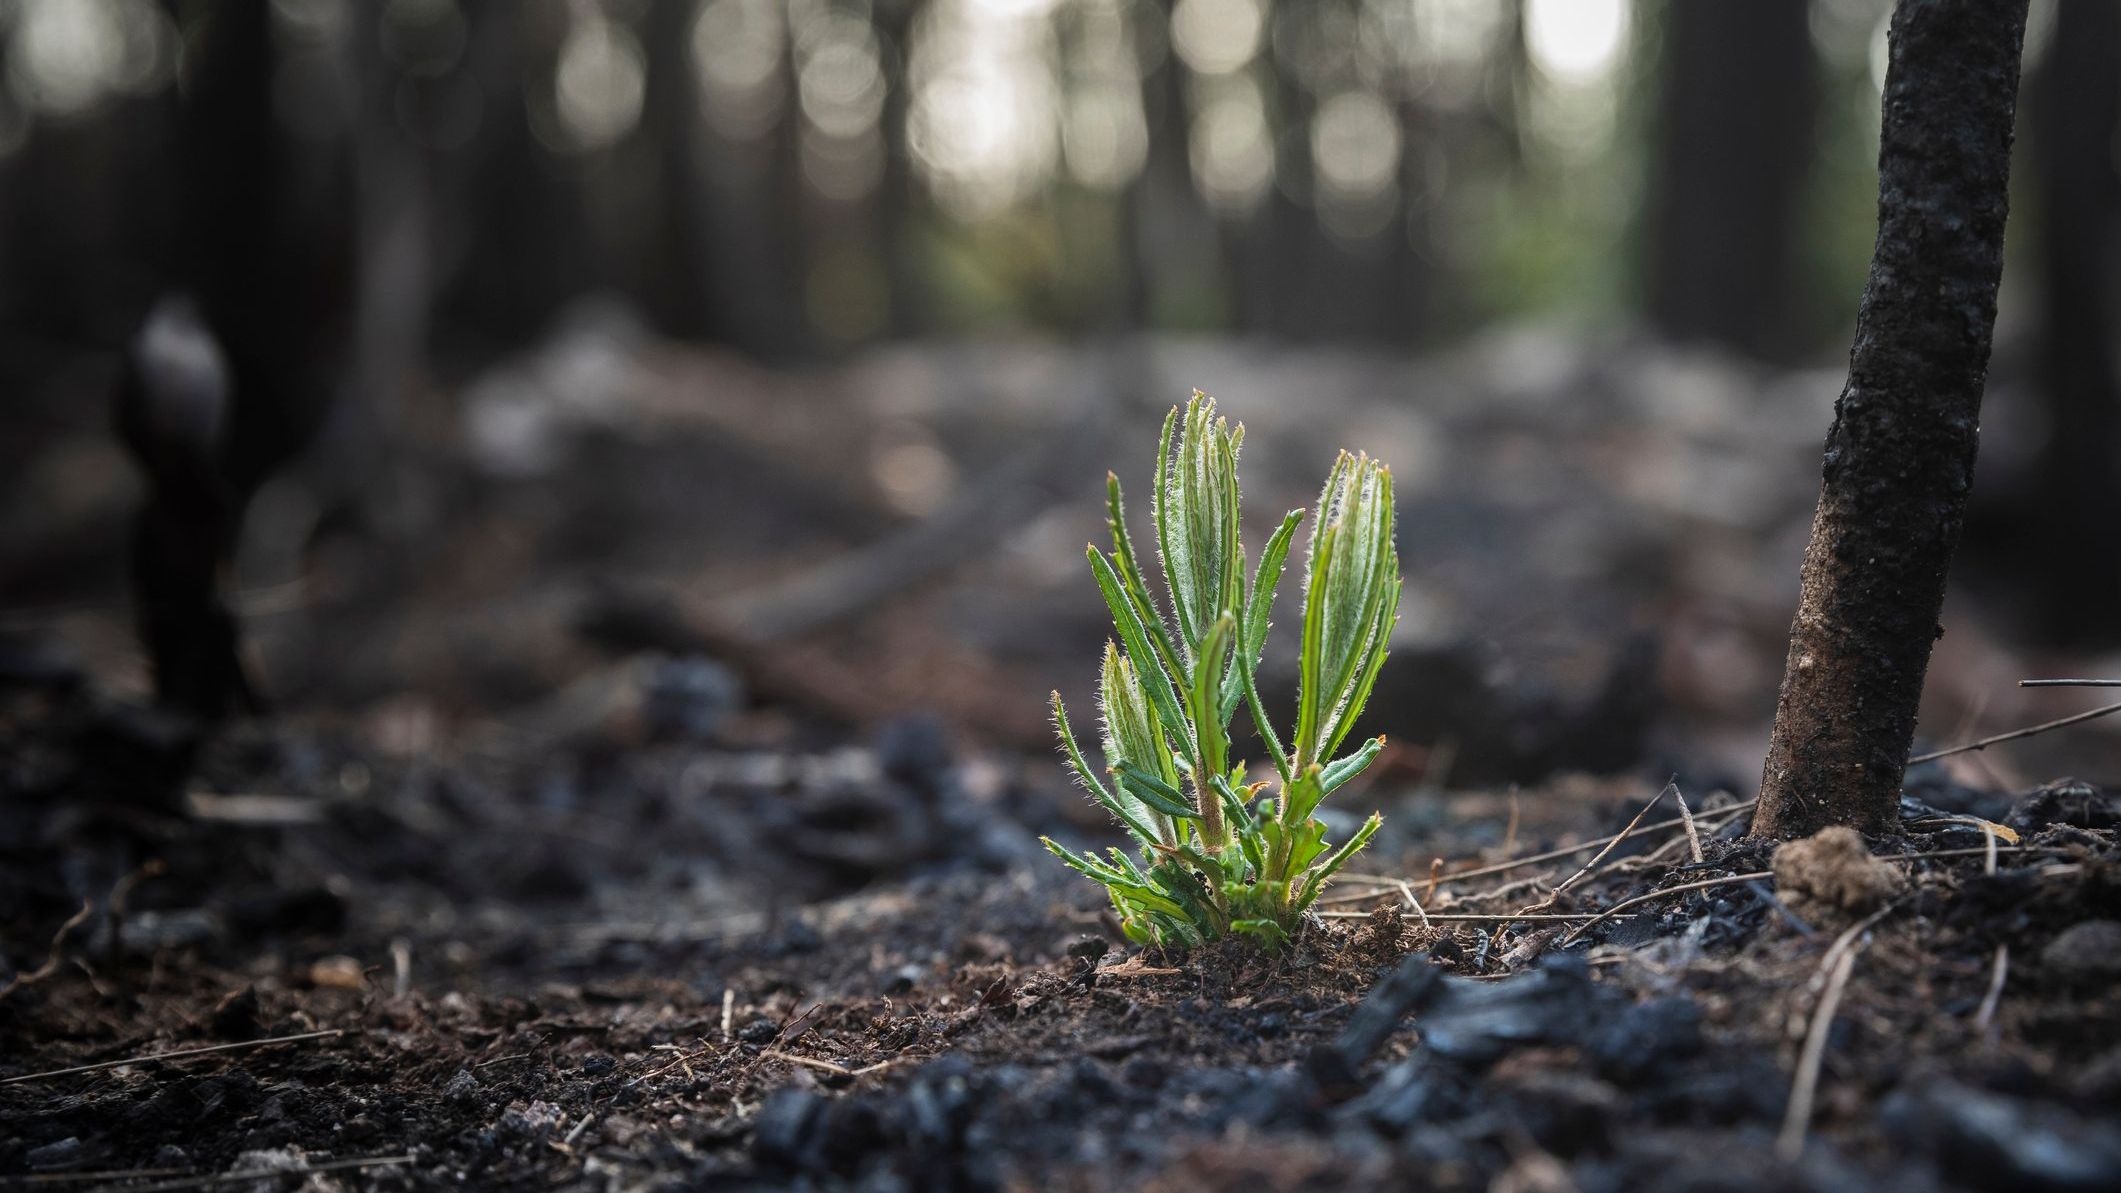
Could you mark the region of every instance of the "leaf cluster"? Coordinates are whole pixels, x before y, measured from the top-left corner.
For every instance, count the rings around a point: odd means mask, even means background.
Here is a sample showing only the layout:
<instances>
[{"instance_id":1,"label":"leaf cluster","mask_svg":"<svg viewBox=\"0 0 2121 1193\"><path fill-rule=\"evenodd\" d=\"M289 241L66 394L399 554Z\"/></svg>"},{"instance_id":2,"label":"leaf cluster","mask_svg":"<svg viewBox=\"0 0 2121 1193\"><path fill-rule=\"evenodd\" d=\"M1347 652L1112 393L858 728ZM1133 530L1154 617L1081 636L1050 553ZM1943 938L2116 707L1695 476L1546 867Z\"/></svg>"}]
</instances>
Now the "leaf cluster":
<instances>
[{"instance_id":1,"label":"leaf cluster","mask_svg":"<svg viewBox=\"0 0 2121 1193\"><path fill-rule=\"evenodd\" d=\"M1237 463L1245 431L1216 416L1214 400L1197 392L1167 418L1161 434L1152 513L1165 600L1154 599L1131 543L1119 481L1107 475L1111 550L1087 549L1092 571L1113 618L1117 641L1107 643L1100 675L1103 767L1094 767L1080 747L1058 692L1051 697L1054 719L1068 762L1087 793L1116 818L1140 849L1079 853L1044 838L1048 851L1106 887L1125 933L1136 942L1190 945L1238 934L1275 949L1293 935L1328 879L1368 842L1382 821L1374 815L1336 846L1315 812L1324 799L1363 770L1383 748L1379 738L1335 757L1361 711L1387 654L1400 594L1390 471L1364 455L1339 454L1316 505L1305 568L1297 708L1286 743L1264 710L1256 681L1274 599L1303 510L1286 514L1248 576L1241 535ZM1248 712L1273 769L1273 779L1250 783L1246 764L1231 760L1231 726L1241 705Z\"/></svg>"}]
</instances>

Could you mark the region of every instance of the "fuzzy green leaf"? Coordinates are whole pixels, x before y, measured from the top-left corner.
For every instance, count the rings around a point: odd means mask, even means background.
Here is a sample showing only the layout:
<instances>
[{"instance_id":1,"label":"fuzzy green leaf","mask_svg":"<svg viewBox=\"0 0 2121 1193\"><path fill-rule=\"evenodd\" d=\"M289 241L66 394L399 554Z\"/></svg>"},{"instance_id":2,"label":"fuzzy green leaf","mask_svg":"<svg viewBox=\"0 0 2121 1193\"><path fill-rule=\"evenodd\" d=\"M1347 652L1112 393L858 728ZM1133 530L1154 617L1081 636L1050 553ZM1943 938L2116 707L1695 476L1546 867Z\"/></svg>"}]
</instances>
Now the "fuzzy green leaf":
<instances>
[{"instance_id":1,"label":"fuzzy green leaf","mask_svg":"<svg viewBox=\"0 0 2121 1193\"><path fill-rule=\"evenodd\" d=\"M1311 868L1297 899L1295 909L1300 912L1308 908L1316 899L1326 881L1364 847L1381 826L1381 816L1373 813L1349 840L1318 864Z\"/></svg>"},{"instance_id":2,"label":"fuzzy green leaf","mask_svg":"<svg viewBox=\"0 0 2121 1193\"><path fill-rule=\"evenodd\" d=\"M1319 783L1322 798L1358 775L1376 758L1383 748L1384 742L1383 738L1371 738L1356 752L1323 767L1320 774Z\"/></svg>"},{"instance_id":3,"label":"fuzzy green leaf","mask_svg":"<svg viewBox=\"0 0 2121 1193\"><path fill-rule=\"evenodd\" d=\"M1088 553L1097 581L1115 620L1115 626L1142 679L1144 688L1168 728L1183 739L1188 736L1188 722L1182 711L1172 677L1158 663L1148 640L1148 631L1135 612L1123 589L1110 561L1092 546Z\"/></svg>"},{"instance_id":4,"label":"fuzzy green leaf","mask_svg":"<svg viewBox=\"0 0 2121 1193\"><path fill-rule=\"evenodd\" d=\"M1155 810L1175 819L1199 819L1198 811L1186 803L1180 792L1147 772L1131 766L1122 766L1117 772L1119 781L1128 793Z\"/></svg>"}]
</instances>

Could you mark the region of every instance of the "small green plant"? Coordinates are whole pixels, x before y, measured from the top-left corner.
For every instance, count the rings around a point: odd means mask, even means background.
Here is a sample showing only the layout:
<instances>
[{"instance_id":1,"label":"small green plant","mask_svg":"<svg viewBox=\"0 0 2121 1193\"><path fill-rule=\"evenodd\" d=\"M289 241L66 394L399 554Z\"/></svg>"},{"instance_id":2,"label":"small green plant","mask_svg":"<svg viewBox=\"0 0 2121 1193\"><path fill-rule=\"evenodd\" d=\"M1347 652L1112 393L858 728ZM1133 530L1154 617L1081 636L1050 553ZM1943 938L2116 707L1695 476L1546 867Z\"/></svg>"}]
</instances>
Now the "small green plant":
<instances>
[{"instance_id":1,"label":"small green plant","mask_svg":"<svg viewBox=\"0 0 2121 1193\"><path fill-rule=\"evenodd\" d=\"M1329 877L1365 845L1382 821L1374 814L1345 842L1331 847L1316 808L1375 759L1384 743L1375 737L1345 756L1333 757L1362 711L1387 653L1400 593L1390 471L1364 455L1339 454L1317 503L1305 580L1298 696L1293 734L1285 746L1263 710L1256 679L1273 600L1302 510L1289 512L1269 540L1248 583L1240 534L1237 462L1245 431L1216 416L1213 399L1197 392L1163 424L1152 511L1168 609L1153 600L1129 539L1118 477L1107 475L1111 552L1088 547L1090 565L1114 620L1119 642L1107 644L1100 679L1105 767L1092 768L1078 744L1057 691L1051 708L1062 745L1078 781L1141 845L1139 861L1123 849L1079 854L1044 838L1048 851L1107 888L1125 934L1138 943L1192 945L1237 934L1277 949L1292 936ZM1248 784L1246 766L1231 760L1231 725L1240 703L1248 709L1276 779Z\"/></svg>"}]
</instances>

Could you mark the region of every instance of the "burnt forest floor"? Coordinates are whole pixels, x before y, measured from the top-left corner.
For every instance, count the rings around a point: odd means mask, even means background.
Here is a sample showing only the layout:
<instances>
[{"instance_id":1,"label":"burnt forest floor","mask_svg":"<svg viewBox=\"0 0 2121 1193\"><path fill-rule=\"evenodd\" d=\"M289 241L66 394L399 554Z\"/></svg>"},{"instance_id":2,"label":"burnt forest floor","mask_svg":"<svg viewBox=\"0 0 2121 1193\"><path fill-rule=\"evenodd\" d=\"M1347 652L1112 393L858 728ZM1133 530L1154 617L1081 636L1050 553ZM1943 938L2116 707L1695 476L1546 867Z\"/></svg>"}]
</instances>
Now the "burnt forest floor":
<instances>
[{"instance_id":1,"label":"burnt forest floor","mask_svg":"<svg viewBox=\"0 0 2121 1193\"><path fill-rule=\"evenodd\" d=\"M2103 1189L2121 1180L2121 889L2111 799L2084 783L1988 794L1918 771L1901 838L1873 842L1884 864L1828 852L1778 869L1729 795L1690 792L1691 834L1672 790L1613 848L1526 859L1621 831L1657 790L1655 781L1562 779L1513 794L1396 791L1389 774L1350 801L1383 807L1393 827L1321 909L1332 913L1273 961L1220 947L1179 955L1116 945L1094 890L1037 851L1034 833L1085 834L1051 759L966 758L919 720L855 741L746 712L704 738L606 743L495 737L408 762L296 722L240 727L204 750L182 806L111 795L154 789L182 759L181 735L80 685L18 685L6 692L0 917L0 1184L26 1188L230 1186L234 1174L282 1171L256 1188L1330 1189L1384 1187L1622 1190L1726 1188ZM1796 1087L1812 1100L1801 1137L1785 1129ZM1591 923L1586 916L1660 889L1669 891Z\"/></svg>"}]
</instances>

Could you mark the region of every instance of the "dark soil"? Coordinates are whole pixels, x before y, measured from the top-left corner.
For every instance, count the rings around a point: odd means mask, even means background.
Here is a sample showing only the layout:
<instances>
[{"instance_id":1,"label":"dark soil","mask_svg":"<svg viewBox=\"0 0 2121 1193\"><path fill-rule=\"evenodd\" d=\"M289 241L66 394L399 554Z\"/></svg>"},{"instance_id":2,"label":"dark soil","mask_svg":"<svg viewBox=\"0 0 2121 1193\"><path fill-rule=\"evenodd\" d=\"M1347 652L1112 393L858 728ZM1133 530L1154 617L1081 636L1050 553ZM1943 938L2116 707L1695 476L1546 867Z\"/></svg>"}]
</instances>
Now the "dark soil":
<instances>
[{"instance_id":1,"label":"dark soil","mask_svg":"<svg viewBox=\"0 0 2121 1193\"><path fill-rule=\"evenodd\" d=\"M1778 887L1775 864L1727 793L1753 781L1815 484L1816 434L1839 374L1782 378L1527 332L1440 363L1169 344L1116 384L1100 355L975 348L891 358L800 381L678 351L561 340L464 400L542 419L527 456L437 431L383 532L318 531L289 565L266 555L244 582L244 631L281 721L233 726L208 745L134 703L146 688L113 569L132 494L116 464L86 505L77 468L38 471L14 505L54 513L1 553L0 877L0 1187L1147 1189L2096 1189L2121 1186L2115 805L2098 787L2026 781L2073 766L2115 776L2110 738L2060 733L1915 771L1897 831L1870 844L1899 879L1828 865ZM1089 844L1110 826L1066 785L1041 723L1041 693L1087 682L1105 625L1080 569L1080 544L1101 533L1100 484L1189 384L1205 384L1248 419L1247 495L1269 513L1308 500L1333 449L1352 442L1396 463L1414 595L1369 714L1395 744L1328 816L1387 815L1362 867L1329 891L1321 919L1282 957L1142 952L1116 942L1097 891L1037 849L1038 833ZM2010 678L2103 672L2094 659L2015 659L1963 608L1938 649L1923 726L1950 742L2070 711ZM963 480L938 510L890 499L874 462L918 424ZM1775 1144L1844 931L1855 958L1823 1041L1810 1129L1785 1160ZM1700 821L1697 862L1669 797L1583 875L1594 849L1472 878L1456 873L1621 831L1674 768ZM1969 814L2020 835L1988 868ZM77 458L111 460L99 420L80 427ZM602 396L584 394L583 360L617 362ZM1582 931L1586 915L1670 887ZM1078 389L1136 396L1056 405ZM778 622L778 641L725 632Z\"/></svg>"},{"instance_id":2,"label":"dark soil","mask_svg":"<svg viewBox=\"0 0 2121 1193\"><path fill-rule=\"evenodd\" d=\"M414 763L299 724L238 729L200 754L190 815L149 798L175 769L180 737L78 685L17 685L6 695L0 915L13 984L0 1012L0 1172L26 1183L138 1175L129 1187L174 1187L202 1176L373 1161L309 1175L305 1188L1353 1189L2112 1188L2121 1177L2121 925L2114 803L2093 787L2061 784L2015 799L1925 779L1929 802L2000 817L2021 836L1986 869L1980 829L1913 801L1884 853L1949 855L1889 863L1905 882L1841 907L1750 879L1655 898L1567 940L1568 916L1660 888L1770 870L1769 847L1738 837L1744 813L1703 809L1699 863L1678 827L1643 829L1552 899L1591 853L1431 888L1423 876L1619 830L1652 789L1574 779L1515 796L1370 793L1395 829L1366 865L1413 877L1427 927L1397 887L1343 881L1326 919L1274 960L1224 948L1176 956L1115 945L1091 888L1036 852L1034 831L1085 835L1049 761L958 757L933 727L906 721L858 744L715 700L707 674L649 670L644 684L695 696L690 732L606 731L600 741L500 738ZM1775 1144L1836 939L1863 915L1851 975L1826 1035L1811 1131L1790 1159ZM156 1062L129 1057L323 1031L340 1033ZM1515 922L1441 919L1534 908ZM51 942L86 898L91 914Z\"/></svg>"}]
</instances>

